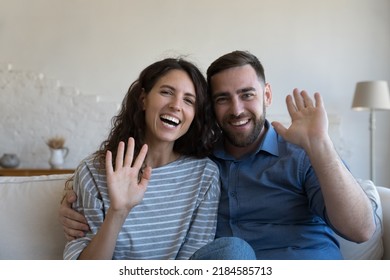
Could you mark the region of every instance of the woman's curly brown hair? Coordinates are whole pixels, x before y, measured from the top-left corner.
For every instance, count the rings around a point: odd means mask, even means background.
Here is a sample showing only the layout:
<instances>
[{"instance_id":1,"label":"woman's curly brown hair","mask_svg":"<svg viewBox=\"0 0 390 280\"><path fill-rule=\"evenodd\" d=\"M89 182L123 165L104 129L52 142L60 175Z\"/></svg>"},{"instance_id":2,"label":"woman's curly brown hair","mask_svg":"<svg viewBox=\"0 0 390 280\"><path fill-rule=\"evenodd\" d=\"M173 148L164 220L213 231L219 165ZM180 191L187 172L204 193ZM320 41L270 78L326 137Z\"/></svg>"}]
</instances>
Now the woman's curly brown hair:
<instances>
[{"instance_id":1,"label":"woman's curly brown hair","mask_svg":"<svg viewBox=\"0 0 390 280\"><path fill-rule=\"evenodd\" d=\"M118 114L112 118L112 128L107 139L101 144L99 150L95 153L95 158L102 164L104 161L107 150L111 151L113 155L113 164L115 164L116 152L119 142L123 141L127 147L127 140L132 136L135 140L135 148L134 155L138 154L142 146L145 142L145 113L142 106L141 93L149 94L151 90L160 78L172 70L179 70L184 71L188 74L192 81L196 92L195 113L194 119L188 131L181 137L175 141L174 147L174 151L184 155L199 157L204 157L209 155L214 144L217 140L219 136L219 130L216 124L211 98L207 92L207 83L205 78L198 68L192 63L182 58L167 58L152 64L143 70L140 74L137 80L132 83L127 93L122 102L121 108Z\"/></svg>"}]
</instances>

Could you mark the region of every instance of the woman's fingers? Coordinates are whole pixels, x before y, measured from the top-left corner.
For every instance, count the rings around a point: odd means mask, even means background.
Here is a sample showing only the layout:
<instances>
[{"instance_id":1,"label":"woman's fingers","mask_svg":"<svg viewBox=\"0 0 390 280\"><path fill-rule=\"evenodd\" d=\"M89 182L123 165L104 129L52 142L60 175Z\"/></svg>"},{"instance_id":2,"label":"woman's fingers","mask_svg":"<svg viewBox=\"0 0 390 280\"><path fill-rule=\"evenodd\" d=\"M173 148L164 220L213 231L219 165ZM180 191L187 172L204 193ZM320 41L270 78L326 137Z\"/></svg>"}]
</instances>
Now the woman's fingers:
<instances>
[{"instance_id":1,"label":"woman's fingers","mask_svg":"<svg viewBox=\"0 0 390 280\"><path fill-rule=\"evenodd\" d=\"M123 141L120 141L118 146L117 153L115 161L115 169L117 169L123 166L123 161L125 145Z\"/></svg>"},{"instance_id":2,"label":"woman's fingers","mask_svg":"<svg viewBox=\"0 0 390 280\"><path fill-rule=\"evenodd\" d=\"M152 170L151 167L148 166L143 170L142 175L140 179L139 184L140 185L144 188L146 188L149 182L151 175Z\"/></svg>"},{"instance_id":3,"label":"woman's fingers","mask_svg":"<svg viewBox=\"0 0 390 280\"><path fill-rule=\"evenodd\" d=\"M142 167L144 160L145 160L148 149L148 146L145 144L144 144L141 149L134 163L133 167L139 169L139 171Z\"/></svg>"},{"instance_id":4,"label":"woman's fingers","mask_svg":"<svg viewBox=\"0 0 390 280\"><path fill-rule=\"evenodd\" d=\"M118 170L119 168L126 167L135 168L139 170L141 169L146 156L148 149L148 145L144 144L139 153L136 159L132 165L133 161L135 144L134 138L130 137L128 143L127 149L125 155L125 144L121 140L118 146L117 153L115 161L115 170ZM114 169L112 165L112 155L111 151L107 151L106 156L105 165L106 163L106 170L110 173L114 172Z\"/></svg>"},{"instance_id":5,"label":"woman's fingers","mask_svg":"<svg viewBox=\"0 0 390 280\"><path fill-rule=\"evenodd\" d=\"M107 173L110 174L113 172L112 159L112 155L111 151L107 151L106 153L105 164Z\"/></svg>"},{"instance_id":6,"label":"woman's fingers","mask_svg":"<svg viewBox=\"0 0 390 280\"><path fill-rule=\"evenodd\" d=\"M125 157L124 162L124 166L129 166L131 167L133 159L134 153L135 143L134 138L130 137L128 140L128 143Z\"/></svg>"}]
</instances>

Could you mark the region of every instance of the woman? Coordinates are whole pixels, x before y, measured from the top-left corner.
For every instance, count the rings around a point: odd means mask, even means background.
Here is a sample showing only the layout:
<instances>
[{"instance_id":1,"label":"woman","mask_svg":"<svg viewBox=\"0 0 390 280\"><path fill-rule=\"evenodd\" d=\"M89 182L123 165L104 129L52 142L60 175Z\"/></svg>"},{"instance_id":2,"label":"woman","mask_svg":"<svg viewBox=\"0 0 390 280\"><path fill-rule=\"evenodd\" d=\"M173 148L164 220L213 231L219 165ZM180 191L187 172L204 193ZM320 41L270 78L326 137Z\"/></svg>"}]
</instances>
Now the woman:
<instances>
[{"instance_id":1,"label":"woman","mask_svg":"<svg viewBox=\"0 0 390 280\"><path fill-rule=\"evenodd\" d=\"M207 157L217 137L217 133L205 79L196 66L186 60L169 58L154 63L142 71L139 77L131 86L122 103L122 107L119 113L113 120L113 126L109 135L97 152L83 160L76 170L72 185L78 197L72 208L84 214L88 222L90 229L86 236L67 242L64 252L64 259L188 259L195 251L214 239L220 189L218 167Z\"/></svg>"}]
</instances>

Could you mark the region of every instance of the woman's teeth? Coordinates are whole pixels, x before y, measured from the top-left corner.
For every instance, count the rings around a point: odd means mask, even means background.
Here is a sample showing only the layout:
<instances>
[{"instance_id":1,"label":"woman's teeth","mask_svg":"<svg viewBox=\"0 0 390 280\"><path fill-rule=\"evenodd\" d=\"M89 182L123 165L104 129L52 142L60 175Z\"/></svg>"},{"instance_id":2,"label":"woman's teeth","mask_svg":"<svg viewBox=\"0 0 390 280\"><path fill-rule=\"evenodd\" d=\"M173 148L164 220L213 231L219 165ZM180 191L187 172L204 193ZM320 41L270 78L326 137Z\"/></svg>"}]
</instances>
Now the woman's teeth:
<instances>
[{"instance_id":1,"label":"woman's teeth","mask_svg":"<svg viewBox=\"0 0 390 280\"><path fill-rule=\"evenodd\" d=\"M169 124L167 125L176 126L180 124L180 120L176 118L169 115L164 115L160 116L160 118L163 122Z\"/></svg>"}]
</instances>

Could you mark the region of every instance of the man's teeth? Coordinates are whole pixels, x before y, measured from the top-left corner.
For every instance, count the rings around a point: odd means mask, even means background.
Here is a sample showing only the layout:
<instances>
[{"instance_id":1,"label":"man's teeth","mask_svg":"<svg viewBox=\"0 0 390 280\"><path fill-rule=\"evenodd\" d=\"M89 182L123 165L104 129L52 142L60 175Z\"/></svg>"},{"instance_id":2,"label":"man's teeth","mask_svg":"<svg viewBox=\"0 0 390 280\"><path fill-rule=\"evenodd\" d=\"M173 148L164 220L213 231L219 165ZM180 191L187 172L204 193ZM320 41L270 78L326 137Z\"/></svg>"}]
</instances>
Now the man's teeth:
<instances>
[{"instance_id":1,"label":"man's teeth","mask_svg":"<svg viewBox=\"0 0 390 280\"><path fill-rule=\"evenodd\" d=\"M175 125L176 126L180 124L180 120L176 118L169 115L164 115L160 116L161 120L171 125Z\"/></svg>"},{"instance_id":2,"label":"man's teeth","mask_svg":"<svg viewBox=\"0 0 390 280\"><path fill-rule=\"evenodd\" d=\"M236 126L240 126L248 123L249 121L247 118L246 120L242 120L234 122L231 122L231 125Z\"/></svg>"}]
</instances>

